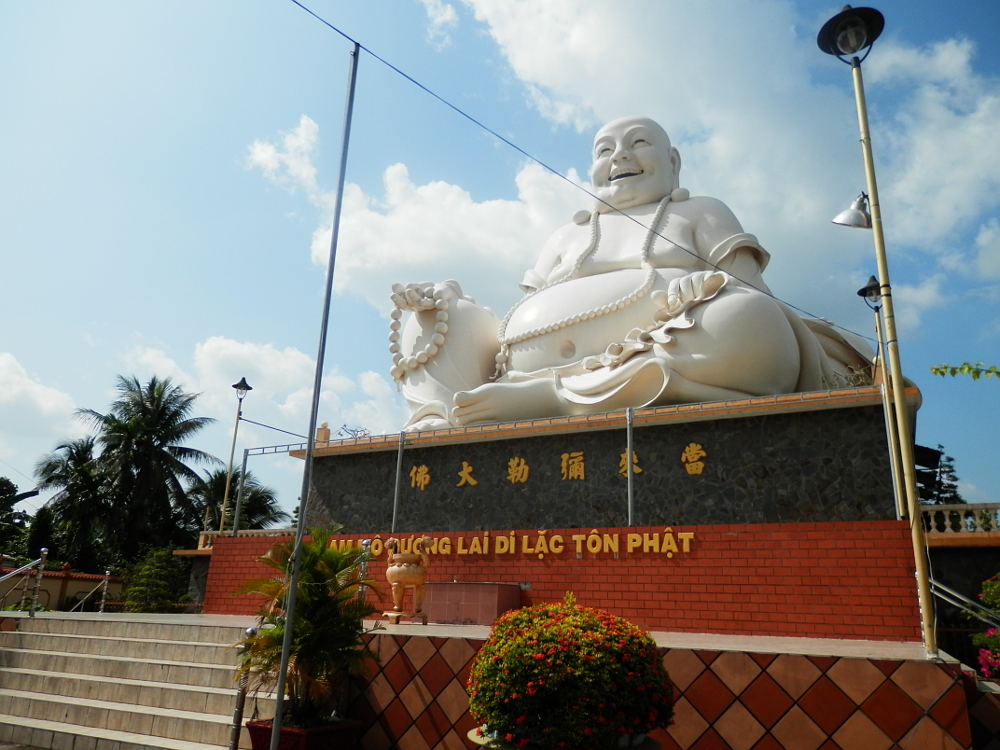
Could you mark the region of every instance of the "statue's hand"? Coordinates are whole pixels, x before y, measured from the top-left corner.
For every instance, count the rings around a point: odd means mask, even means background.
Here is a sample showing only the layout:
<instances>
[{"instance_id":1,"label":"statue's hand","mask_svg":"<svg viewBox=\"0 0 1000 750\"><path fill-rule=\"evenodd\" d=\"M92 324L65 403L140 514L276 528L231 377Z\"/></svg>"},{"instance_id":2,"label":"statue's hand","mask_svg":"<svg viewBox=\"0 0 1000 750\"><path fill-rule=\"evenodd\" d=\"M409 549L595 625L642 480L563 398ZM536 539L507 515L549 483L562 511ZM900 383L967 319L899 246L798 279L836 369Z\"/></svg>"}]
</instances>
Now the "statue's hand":
<instances>
[{"instance_id":1,"label":"statue's hand","mask_svg":"<svg viewBox=\"0 0 1000 750\"><path fill-rule=\"evenodd\" d=\"M654 292L651 296L652 300L661 307L668 317L677 316L694 305L714 297L725 284L727 280L727 274L717 271L698 271L670 281L666 291L661 290Z\"/></svg>"},{"instance_id":2,"label":"statue's hand","mask_svg":"<svg viewBox=\"0 0 1000 750\"><path fill-rule=\"evenodd\" d=\"M391 298L396 307L402 310L410 312L420 312L434 309L445 288L445 284L436 284L432 282L420 282L403 285L398 283L393 285Z\"/></svg>"}]
</instances>

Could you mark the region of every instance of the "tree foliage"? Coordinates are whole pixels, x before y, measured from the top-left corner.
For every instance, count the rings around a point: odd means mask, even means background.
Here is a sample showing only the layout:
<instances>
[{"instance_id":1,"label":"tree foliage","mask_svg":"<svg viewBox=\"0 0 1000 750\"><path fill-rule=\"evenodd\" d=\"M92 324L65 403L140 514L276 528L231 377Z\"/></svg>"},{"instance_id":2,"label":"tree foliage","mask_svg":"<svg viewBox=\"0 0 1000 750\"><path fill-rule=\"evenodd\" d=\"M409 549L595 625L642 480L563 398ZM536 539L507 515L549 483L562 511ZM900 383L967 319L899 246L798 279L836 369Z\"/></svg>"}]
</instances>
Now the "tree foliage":
<instances>
[{"instance_id":1,"label":"tree foliage","mask_svg":"<svg viewBox=\"0 0 1000 750\"><path fill-rule=\"evenodd\" d=\"M938 443L936 452L939 456L938 464L929 470L918 471L921 480L919 484L921 502L935 504L960 504L964 502L958 488L959 479L954 464L955 459L944 452L944 447Z\"/></svg>"},{"instance_id":2,"label":"tree foliage","mask_svg":"<svg viewBox=\"0 0 1000 750\"><path fill-rule=\"evenodd\" d=\"M949 375L953 377L960 374L965 375L969 375L973 380L977 380L981 377L990 378L996 378L1000 381L1000 371L995 365L987 366L982 362L975 363L975 364L964 362L960 365L956 366L949 365L945 363L930 368L931 372L936 375L941 376Z\"/></svg>"},{"instance_id":3,"label":"tree foliage","mask_svg":"<svg viewBox=\"0 0 1000 750\"><path fill-rule=\"evenodd\" d=\"M120 568L138 559L141 549L191 545L196 537L191 520L197 513L187 486L202 479L191 465L199 463L221 463L211 455L184 445L213 419L191 416L196 394L189 394L168 379L151 378L145 385L134 377L118 376L117 395L106 414L87 408L76 413L96 430L92 436L62 443L35 466L41 488L58 490L48 503L55 523L55 536L65 561L78 568L94 573L107 567Z\"/></svg>"},{"instance_id":4,"label":"tree foliage","mask_svg":"<svg viewBox=\"0 0 1000 750\"><path fill-rule=\"evenodd\" d=\"M13 556L20 553L20 549L28 522L28 515L21 511L13 510L19 498L17 485L5 477L0 477L0 553Z\"/></svg>"},{"instance_id":5,"label":"tree foliage","mask_svg":"<svg viewBox=\"0 0 1000 750\"><path fill-rule=\"evenodd\" d=\"M187 393L167 379L151 378L145 386L136 379L119 376L117 388L119 394L106 415L89 409L77 412L98 430L97 441L102 449L100 460L109 482L116 519L130 532L118 541L124 559L134 560L142 544L158 547L182 544L187 536L182 520L194 512L183 483L199 480L198 473L188 464L219 462L215 458L199 450L181 445L214 420L190 416L197 395Z\"/></svg>"},{"instance_id":6,"label":"tree foliage","mask_svg":"<svg viewBox=\"0 0 1000 750\"><path fill-rule=\"evenodd\" d=\"M341 550L331 546L332 536L342 527L336 526L329 529L309 529L311 539L304 542L300 550L300 571L297 586L292 638L286 677L287 698L284 704L284 725L298 727L317 726L330 722L334 709L343 717L347 676L363 674L364 661L377 656L363 643L362 636L367 632L362 620L378 611L364 598L359 598L359 589L374 587L374 581L362 575L362 562L368 559L360 547ZM278 680L286 621L284 607L290 583L289 576L294 540L274 544L266 556L258 559L276 572L273 578L252 582L242 592L263 595L258 632L246 640L247 650L242 654L239 672L249 676L251 693L273 689Z\"/></svg>"},{"instance_id":7,"label":"tree foliage","mask_svg":"<svg viewBox=\"0 0 1000 750\"><path fill-rule=\"evenodd\" d=\"M292 517L281 509L274 490L261 484L248 470L244 483L243 497L240 512L239 529L262 529L289 523ZM191 521L200 529L207 512L209 530L220 529L220 514L225 492L228 471L222 467L208 471L188 486L188 495L194 515ZM231 529L233 524L241 473L240 468L235 468L232 477L227 508L226 528Z\"/></svg>"},{"instance_id":8,"label":"tree foliage","mask_svg":"<svg viewBox=\"0 0 1000 750\"><path fill-rule=\"evenodd\" d=\"M177 611L178 605L186 596L191 563L173 555L169 548L150 549L136 564L129 573L126 581L125 612L173 613Z\"/></svg>"},{"instance_id":9,"label":"tree foliage","mask_svg":"<svg viewBox=\"0 0 1000 750\"><path fill-rule=\"evenodd\" d=\"M62 557L80 570L95 572L108 560L115 533L120 531L115 521L105 468L95 455L95 437L87 437L61 444L37 463L35 471L41 489L58 489L46 505L51 511Z\"/></svg>"}]
</instances>

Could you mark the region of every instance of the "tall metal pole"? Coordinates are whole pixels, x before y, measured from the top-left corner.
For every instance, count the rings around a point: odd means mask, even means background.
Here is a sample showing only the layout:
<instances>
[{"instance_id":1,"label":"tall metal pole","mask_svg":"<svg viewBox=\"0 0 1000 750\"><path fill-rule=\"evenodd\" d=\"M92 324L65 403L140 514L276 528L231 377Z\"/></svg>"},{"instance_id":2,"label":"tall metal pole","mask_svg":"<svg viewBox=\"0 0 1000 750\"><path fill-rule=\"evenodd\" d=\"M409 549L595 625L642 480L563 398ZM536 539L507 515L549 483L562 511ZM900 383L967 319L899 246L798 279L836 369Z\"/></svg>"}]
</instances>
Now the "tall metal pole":
<instances>
[{"instance_id":1,"label":"tall metal pole","mask_svg":"<svg viewBox=\"0 0 1000 750\"><path fill-rule=\"evenodd\" d=\"M331 240L314 381L313 394L301 493L299 500L297 533L291 561L292 567L286 604L285 627L276 693L275 709L270 746L270 750L278 750L279 746L287 671L292 638L297 584L299 575L302 543L306 527L306 507L311 486L311 477L328 328L330 306L332 298L334 270L338 243L345 177L352 119L358 62L360 51L359 43L354 43L350 56L348 81L337 191L332 222Z\"/></svg>"},{"instance_id":2,"label":"tall metal pole","mask_svg":"<svg viewBox=\"0 0 1000 750\"><path fill-rule=\"evenodd\" d=\"M858 117L870 205L886 342L888 352L891 393L894 405L914 556L924 643L928 656L937 656L937 650L925 539L916 481L913 444L900 361L896 329L873 158L860 60L855 55L851 62Z\"/></svg>"},{"instance_id":3,"label":"tall metal pole","mask_svg":"<svg viewBox=\"0 0 1000 750\"><path fill-rule=\"evenodd\" d=\"M233 437L230 454L226 481L223 500L221 508L219 532L221 533L224 529L225 523L225 514L227 509L229 493L231 484L234 456L241 416L241 410L243 397L239 396L238 402Z\"/></svg>"},{"instance_id":4,"label":"tall metal pole","mask_svg":"<svg viewBox=\"0 0 1000 750\"><path fill-rule=\"evenodd\" d=\"M888 386L884 342L881 321L881 306L876 306L874 310L875 318L875 327L878 345L878 356L879 366L882 371L881 393L890 450L890 463L898 518L903 519L907 517L905 488L900 464L899 451L899 443L893 406L890 400L890 390Z\"/></svg>"},{"instance_id":5,"label":"tall metal pole","mask_svg":"<svg viewBox=\"0 0 1000 750\"><path fill-rule=\"evenodd\" d=\"M240 477L238 487L236 504L234 514L234 521L232 531L233 538L238 534L244 494L249 448L245 448L243 454Z\"/></svg>"},{"instance_id":6,"label":"tall metal pole","mask_svg":"<svg viewBox=\"0 0 1000 750\"><path fill-rule=\"evenodd\" d=\"M391 534L396 532L398 512L402 483L402 470L405 446L405 441L406 435L405 431L400 431L399 436L397 458L396 476L391 527Z\"/></svg>"},{"instance_id":7,"label":"tall metal pole","mask_svg":"<svg viewBox=\"0 0 1000 750\"><path fill-rule=\"evenodd\" d=\"M633 452L634 448L633 437L633 418L634 412L632 406L626 409L627 433L626 467L627 475L627 505L628 527L633 526L634 492L634 484L633 479L634 475L633 462Z\"/></svg>"}]
</instances>

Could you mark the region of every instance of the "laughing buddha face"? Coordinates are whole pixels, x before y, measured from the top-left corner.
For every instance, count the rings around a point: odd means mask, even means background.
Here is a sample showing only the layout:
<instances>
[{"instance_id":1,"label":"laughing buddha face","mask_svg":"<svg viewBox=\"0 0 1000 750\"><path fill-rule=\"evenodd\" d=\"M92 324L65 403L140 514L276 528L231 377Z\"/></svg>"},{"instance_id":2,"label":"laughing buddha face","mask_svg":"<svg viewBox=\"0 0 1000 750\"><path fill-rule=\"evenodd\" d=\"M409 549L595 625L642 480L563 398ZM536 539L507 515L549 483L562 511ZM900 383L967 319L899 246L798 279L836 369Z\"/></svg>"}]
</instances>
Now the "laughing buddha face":
<instances>
[{"instance_id":1,"label":"laughing buddha face","mask_svg":"<svg viewBox=\"0 0 1000 750\"><path fill-rule=\"evenodd\" d=\"M600 129L595 137L591 173L591 180L597 197L617 210L658 202L677 188L680 159L678 152L671 145L667 133L655 122L647 118L629 117L612 121ZM608 210L608 206L602 204L597 207L602 212Z\"/></svg>"}]
</instances>

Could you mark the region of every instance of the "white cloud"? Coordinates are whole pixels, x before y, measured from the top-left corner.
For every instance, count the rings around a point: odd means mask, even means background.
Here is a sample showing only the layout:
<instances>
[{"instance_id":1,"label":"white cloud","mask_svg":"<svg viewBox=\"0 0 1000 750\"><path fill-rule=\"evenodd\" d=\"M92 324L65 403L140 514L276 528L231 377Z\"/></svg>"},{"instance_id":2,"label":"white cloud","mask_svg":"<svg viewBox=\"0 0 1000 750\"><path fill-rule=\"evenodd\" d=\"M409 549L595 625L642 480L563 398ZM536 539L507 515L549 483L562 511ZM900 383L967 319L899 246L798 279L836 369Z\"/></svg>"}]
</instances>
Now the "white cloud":
<instances>
[{"instance_id":1,"label":"white cloud","mask_svg":"<svg viewBox=\"0 0 1000 750\"><path fill-rule=\"evenodd\" d=\"M945 305L950 300L941 293L941 286L944 280L943 274L937 274L924 280L919 285L908 285L904 284L894 285L892 291L896 324L899 331L914 331L919 327L922 315L929 310Z\"/></svg>"},{"instance_id":2,"label":"white cloud","mask_svg":"<svg viewBox=\"0 0 1000 750\"><path fill-rule=\"evenodd\" d=\"M22 491L35 486L32 475L35 464L44 453L53 449L58 442L84 436L87 427L73 416L76 410L76 404L71 396L55 387L43 383L31 373L10 352L0 352L0 476L8 476ZM34 498L19 506L32 512L44 502L44 498Z\"/></svg>"},{"instance_id":3,"label":"white cloud","mask_svg":"<svg viewBox=\"0 0 1000 750\"><path fill-rule=\"evenodd\" d=\"M864 186L854 106L847 69L815 49L815 33L824 18L800 18L789 0L720 0L710 6L678 0L515 0L462 0L491 34L535 107L554 123L586 130L622 114L646 114L659 120L671 134L683 157L682 183L695 193L720 197L773 254L766 280L779 297L843 324L858 319L850 278L872 267L871 237L830 226L829 220ZM882 209L891 246L902 251L913 247L938 254L942 274L963 274L959 233L988 223L1000 200L1000 140L992 136L1000 116L999 83L974 74L971 43L954 39L920 49L887 39L866 64L882 195ZM461 186L436 181L417 186L401 163L385 169L383 196L365 194L355 184L346 187L336 285L385 310L389 282L457 278L467 292L502 312L518 295L515 284L532 264L549 233L587 202L537 167L525 166L518 176L519 200L475 202ZM311 161L319 131L306 117L276 144L254 143L251 162L278 184L299 186L322 213L311 247L314 262L325 263L328 251L330 195L318 187ZM916 325L932 288L940 295L941 281L916 283L908 325ZM841 84L817 86L811 69L844 68ZM982 268L994 268L989 244L979 246ZM748 40L767 38L767 54L757 54ZM425 6L429 19L445 18L431 2Z\"/></svg>"},{"instance_id":4,"label":"white cloud","mask_svg":"<svg viewBox=\"0 0 1000 750\"><path fill-rule=\"evenodd\" d=\"M582 193L536 164L528 163L517 174L518 199L476 202L464 188L437 180L421 186L411 180L405 164L388 166L383 176L384 195L368 196L354 183L345 186L335 284L338 292L349 291L364 298L377 309L386 310L390 286L395 280L404 283L433 279L459 278L466 292L498 307L508 306L520 295L516 286L552 231L569 220L574 211L590 203ZM302 187L312 204L321 209L319 223L312 236L311 257L318 266L327 263L333 198L318 188L311 160L316 144L315 124L304 115L297 128L277 145L257 141L251 148L251 165L260 168L270 181L287 188ZM507 284L505 289L494 291L498 279ZM569 178L579 184L579 176L570 169Z\"/></svg>"},{"instance_id":5,"label":"white cloud","mask_svg":"<svg viewBox=\"0 0 1000 750\"><path fill-rule=\"evenodd\" d=\"M964 501L968 503L977 503L996 502L996 498L991 498L987 493L975 484L962 480L958 480L958 490Z\"/></svg>"},{"instance_id":6,"label":"white cloud","mask_svg":"<svg viewBox=\"0 0 1000 750\"><path fill-rule=\"evenodd\" d=\"M975 75L970 62L976 47L969 40L947 40L921 49L889 42L881 46L869 65L872 81L890 90L899 88L904 99L891 121L884 116L878 126L879 140L885 144L886 170L882 200L890 210L886 225L895 240L935 252L948 251L952 234L972 225L986 212L995 213L1000 202L1000 140L996 136L996 125L1000 118L1000 82Z\"/></svg>"},{"instance_id":7,"label":"white cloud","mask_svg":"<svg viewBox=\"0 0 1000 750\"><path fill-rule=\"evenodd\" d=\"M427 32L427 39L439 49L446 47L452 42L447 30L458 26L458 16L454 6L442 0L421 0L429 21Z\"/></svg>"},{"instance_id":8,"label":"white cloud","mask_svg":"<svg viewBox=\"0 0 1000 750\"><path fill-rule=\"evenodd\" d=\"M270 181L292 192L302 188L311 204L320 208L332 211L333 194L322 192L317 182L317 170L313 162L319 135L319 125L306 115L302 115L298 124L293 130L282 134L280 145L258 140L248 147L247 168L260 168Z\"/></svg>"},{"instance_id":9,"label":"white cloud","mask_svg":"<svg viewBox=\"0 0 1000 750\"><path fill-rule=\"evenodd\" d=\"M62 438L68 434L77 435L82 431L72 417L76 407L72 397L56 388L44 384L32 376L10 352L0 352L0 433L29 437Z\"/></svg>"},{"instance_id":10,"label":"white cloud","mask_svg":"<svg viewBox=\"0 0 1000 750\"><path fill-rule=\"evenodd\" d=\"M987 279L1000 279L1000 221L993 218L981 226L976 239L977 254L976 259L976 270L980 278Z\"/></svg>"},{"instance_id":11,"label":"white cloud","mask_svg":"<svg viewBox=\"0 0 1000 750\"><path fill-rule=\"evenodd\" d=\"M728 0L706 4L670 0L612 3L600 0L463 0L487 27L538 110L552 121L589 131L605 121L625 115L645 114L661 122L683 156L682 184L695 194L712 195L730 205L748 232L756 233L775 259L768 273L768 285L795 304L817 306L815 313L841 319L837 305L850 306L849 274L871 251L859 238L844 238L828 222L858 191L862 178L853 103L847 88L816 87L810 76L810 66L837 65L815 50L816 19L799 19L790 1L768 0L750 4ZM820 299L801 290L821 284ZM767 39L767 53L760 53L758 39Z\"/></svg>"},{"instance_id":12,"label":"white cloud","mask_svg":"<svg viewBox=\"0 0 1000 750\"><path fill-rule=\"evenodd\" d=\"M235 400L230 384L235 372L246 378L253 390L246 397L245 417L300 435L307 429L312 398L312 385L315 374L315 360L293 347L279 349L270 344L236 341L218 335L197 343L192 354L193 374L188 374L165 352L152 348L135 348L129 354L126 361L142 380L152 374L171 378L189 392L199 393L198 411L227 425L234 418ZM397 430L405 420L405 411L395 400L394 390L382 376L372 372L364 372L355 380L344 375L335 368L325 372L319 418L335 427L344 423L366 427L374 433ZM259 426L247 425L240 430L258 438L258 445L284 441L275 433Z\"/></svg>"}]
</instances>

